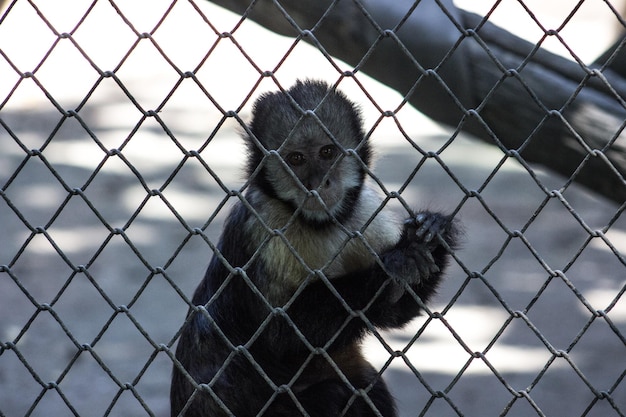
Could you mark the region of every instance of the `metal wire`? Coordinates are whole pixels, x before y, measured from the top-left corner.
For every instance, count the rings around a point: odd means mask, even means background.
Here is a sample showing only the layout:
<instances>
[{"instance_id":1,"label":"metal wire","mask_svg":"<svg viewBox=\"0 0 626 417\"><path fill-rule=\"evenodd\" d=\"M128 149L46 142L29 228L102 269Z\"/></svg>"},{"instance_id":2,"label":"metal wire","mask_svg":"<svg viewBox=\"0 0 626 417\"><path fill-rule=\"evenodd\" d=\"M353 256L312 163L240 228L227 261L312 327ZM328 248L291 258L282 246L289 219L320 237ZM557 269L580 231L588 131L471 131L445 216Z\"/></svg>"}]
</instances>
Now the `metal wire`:
<instances>
[{"instance_id":1,"label":"metal wire","mask_svg":"<svg viewBox=\"0 0 626 417\"><path fill-rule=\"evenodd\" d=\"M425 318L399 351L388 342L389 335L374 328L362 311L354 311L341 299L349 317L325 348L331 345L351 318L360 317L388 355L378 375L392 374L391 365L402 360L405 372L426 391L426 400L412 413L422 416L436 415L444 402L447 415L472 415L467 402L489 399L489 391L469 400L455 394L466 379L472 366L484 365L505 392L499 416L513 415L524 401L529 415L544 416L541 386L557 363L563 363L579 379L589 400L581 416L592 415L600 403L614 415L625 416L626 336L623 320L613 314L626 291L623 278L626 259L608 235L614 228L626 206L619 207L609 221L599 229L586 219L567 196L577 171L556 191L522 156L523 150L533 138L533 132L519 149L507 149L480 115L484 105L504 83L514 78L546 114L535 130L552 118L561 119L590 157L599 156L561 113L593 77L600 79L620 103L624 103L601 72L587 67L557 31L547 30L524 2L519 2L545 34L534 51L515 68L506 68L481 38L480 25L469 31L458 22L460 39L435 68L424 68L396 35L420 1L416 2L394 29L381 28L359 0L353 0L378 34L356 68L345 72L316 37L316 28L324 23L337 1L331 3L314 28L303 28L278 1L273 2L296 34L292 45L272 70L263 70L236 35L259 3L254 1L232 30L223 33L193 0L189 3L216 38L198 64L191 72L181 68L158 42L157 34L179 2L172 1L150 31L142 32L125 13L122 1L93 1L69 33L58 30L37 0L11 1L0 22L10 19L18 3L29 8L56 38L36 66L27 72L0 46L0 62L19 78L0 100L0 148L10 150L11 166L0 170L0 206L15 219L14 241L0 255L0 290L22 295L20 309L29 313L0 332L0 385L18 392L3 369L13 356L37 388L26 409L0 403L0 416L44 415L50 395L55 393L69 415L85 415L84 406L76 406L80 391L70 382L76 369L90 357L113 386L101 415L123 415L120 406L130 394L141 415L164 415L164 408L146 399L145 388L155 376L151 370L161 362L180 367L187 378L193 380L174 357L173 349L180 335L180 327L165 338L148 326L140 303L152 303L150 292L155 285L165 285L181 305L205 315L210 324L217 327L205 307L193 306L190 300L191 289L181 284L177 264L188 262L186 249L200 241L225 264L210 230L220 223L228 204L237 199L254 211L244 195L248 182L237 188L221 177L220 170L207 160L208 150L226 124L233 123L245 132L244 112L262 82L269 80L283 90L277 72L302 39L312 44L338 73L337 86L351 78L381 114L366 133L369 139L386 118L391 118L417 161L410 173L392 188L366 166L367 174L385 195L384 205L395 201L409 210L406 194L428 166L437 166L461 193L453 215L475 203L505 236L497 252L477 271L465 264L462 250L452 255L459 274L442 312L426 310ZM356 390L326 351L310 344L285 310L297 298L302 286L283 307L266 306L271 312L246 346L231 346L233 353L224 366L237 354L243 354L277 395L286 394L298 403L291 386L315 356L321 356L353 394L351 403L361 397L370 404L369 389ZM426 78L433 79L445 90L462 113L460 124L435 151L430 151L405 129L397 115ZM523 76L526 65L548 36L555 36L587 73L564 106L556 111L543 104ZM463 40L471 36L503 73L501 78L475 108L465 108L436 71L447 63ZM288 385L277 386L247 350L275 316L283 317L310 352L308 360ZM384 111L357 76L363 63L383 45L383 40L391 40L408 59L417 75L414 83L393 111ZM198 73L222 44L231 43L258 77L239 105L231 112L207 89ZM62 42L69 42L97 74L97 79L74 109L67 109L39 78L45 64ZM199 147L190 150L161 113L184 83L190 80L221 116ZM101 68L77 39L82 26L103 4L112 9L136 38L112 70ZM153 110L146 107L119 73L135 51L148 41L178 77ZM490 135L503 157L477 188L468 186L463 172L447 160L447 151L455 146L465 123L478 122ZM541 202L519 228L511 227L485 195L510 161L515 161L541 195ZM515 325L523 325L548 357L528 385L521 389L491 360L491 353ZM130 105L139 112L139 118L116 148L109 148L102 138L102 130L93 127L86 110L102 84L113 81ZM586 237L561 269L553 267L545 252L528 236L551 204L558 204ZM485 289L496 308L506 316L485 346L477 351L449 317L475 284ZM621 269L616 274L621 283L604 309L599 309L571 276L595 241L606 245ZM467 359L445 384L434 383L410 357L409 350L423 342L435 322L441 324ZM563 283L560 290L575 298L586 316L584 323L565 347L556 346L542 328L543 316L532 317L555 283ZM7 111L19 90L31 80L51 106L56 122L37 148L31 149L20 126L16 128ZM520 310L509 300L499 281L490 275L505 259L511 246L521 244L544 276L542 284L529 290L531 297ZM220 197L198 226L170 197L169 191L191 163L198 163ZM83 139L101 150L100 159L89 166L87 178L76 186L77 178L69 177L49 156L50 148L63 142L62 127L75 122L82 129ZM155 189L153 176L126 154L146 124L153 122L158 126L158 134L170 142L178 159ZM609 386L598 386L580 365L575 350L589 340L598 324L606 325L618 346L616 358L604 358L621 370ZM138 201L124 219L112 218L93 191L113 161L127 169L125 176L138 185ZM156 264L134 233L149 205L159 200L177 228L172 248ZM77 262L62 243L56 228L74 214L76 204L104 234L84 262ZM91 338L77 333L63 306L77 284L95 290L98 302L104 302L102 322L89 323ZM22 191L40 199L25 181L38 166L50 187L60 190L62 196L47 219L33 217L19 200ZM62 330L51 339L66 348L65 357L52 354L44 360L61 362L53 378L38 369L41 358L33 358L30 338L38 338L38 324L46 315ZM143 345L138 356L122 347L114 354L134 356L138 369L131 378L111 364L115 361L104 344L120 319L130 323L134 343ZM122 277L118 284L131 281L125 303L119 303L119 288L114 295L102 269L116 266L107 254L113 245L124 245L124 252L135 261L135 277ZM29 271L28 265L36 262L32 248L39 239L45 241L65 270L61 283ZM264 296L246 274L246 266L227 265L229 279L243 279L258 297ZM309 278L323 281L335 297L342 298L324 272L308 268ZM296 258L302 259L281 230L268 230L269 236L281 238ZM195 385L197 391L209 394L228 411L209 383ZM346 235L362 240L373 254L360 231L346 231ZM582 4L582 0L570 11L562 26L570 21ZM621 128L604 148L619 140ZM89 387L96 376L91 375L82 382ZM498 5L497 1L482 22L486 22ZM606 3L624 25L615 7ZM156 378L167 380L170 374L161 373ZM513 271L518 267L511 261L506 267ZM225 334L219 331L225 343L231 344Z\"/></svg>"}]
</instances>

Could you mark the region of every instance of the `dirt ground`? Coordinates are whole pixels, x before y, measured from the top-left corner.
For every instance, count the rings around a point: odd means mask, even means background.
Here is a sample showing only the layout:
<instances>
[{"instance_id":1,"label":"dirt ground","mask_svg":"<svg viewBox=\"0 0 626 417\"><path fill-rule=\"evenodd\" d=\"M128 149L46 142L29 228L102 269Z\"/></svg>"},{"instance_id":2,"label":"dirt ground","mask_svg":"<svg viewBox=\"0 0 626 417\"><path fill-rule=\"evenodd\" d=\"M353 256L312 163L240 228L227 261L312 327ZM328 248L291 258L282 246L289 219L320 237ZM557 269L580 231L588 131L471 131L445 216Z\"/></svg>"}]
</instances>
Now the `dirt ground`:
<instances>
[{"instance_id":1,"label":"dirt ground","mask_svg":"<svg viewBox=\"0 0 626 417\"><path fill-rule=\"evenodd\" d=\"M275 67L293 41L273 35L246 21L234 36L250 60L228 39L219 39L189 2L177 2L163 21L171 1L114 2L139 34L155 29L151 39L139 39L109 2L67 1L59 8L55 2L17 2L0 23L0 367L0 416L167 416L171 350L187 309L186 303L204 272L231 200L227 191L242 187L243 150L237 120L224 114L232 109L247 121L251 102L260 92L276 89L270 80L261 81L250 59L262 69ZM377 153L376 173L388 191L404 189L401 197L414 206L456 212L465 229L464 242L432 307L434 318L420 318L403 330L381 334L391 350L406 350L405 356L393 359L378 338L366 340L366 355L383 373L398 401L402 416L617 416L626 414L626 265L626 223L618 206L572 184L565 189L560 200L543 191L560 190L567 180L533 165L534 180L528 171L493 147L461 134L440 153L441 163L431 157L405 185L422 157L406 142L393 120L386 118L373 129L372 140ZM316 50L299 43L275 74L285 87L298 78L338 79L337 72ZM589 58L610 41L610 24L597 25L608 18L602 1L577 22L567 40ZM426 151L439 151L453 133L405 105L398 113L398 121L408 136ZM396 109L402 97L362 75L359 79L382 109ZM354 82L346 79L340 87L361 105L369 129L381 114ZM233 28L238 18L206 3L197 3L219 33ZM539 19L559 19L575 2L560 1L561 9L527 2ZM590 46L581 35L587 24L597 28L598 39ZM197 81L181 77L167 59L183 72L195 70ZM94 66L116 74L101 78ZM603 237L591 237L588 231L603 230ZM58 38L50 28L73 35ZM21 79L17 71L35 73ZM474 7L484 7L489 2L473 2Z\"/></svg>"}]
</instances>

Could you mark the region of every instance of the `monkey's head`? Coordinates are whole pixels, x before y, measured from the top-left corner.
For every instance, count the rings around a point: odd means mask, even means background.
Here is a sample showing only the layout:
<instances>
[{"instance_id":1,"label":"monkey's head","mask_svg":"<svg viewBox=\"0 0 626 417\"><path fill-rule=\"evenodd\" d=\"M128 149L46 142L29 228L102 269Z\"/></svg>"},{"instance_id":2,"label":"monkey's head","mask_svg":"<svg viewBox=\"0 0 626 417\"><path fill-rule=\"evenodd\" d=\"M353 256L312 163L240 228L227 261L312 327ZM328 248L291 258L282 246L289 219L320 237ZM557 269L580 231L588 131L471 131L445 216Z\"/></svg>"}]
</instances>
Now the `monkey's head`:
<instances>
[{"instance_id":1,"label":"monkey's head","mask_svg":"<svg viewBox=\"0 0 626 417\"><path fill-rule=\"evenodd\" d=\"M250 130L253 136L247 137L248 155L247 173L251 178L251 185L259 189L270 197L283 201L295 210L299 208L302 221L318 226L329 223L334 218L340 221L349 215L360 192L365 176L364 165L369 166L371 158L371 149L366 140L362 126L362 120L358 108L341 93L322 82L312 81L298 82L286 92L265 93L255 102Z\"/></svg>"}]
</instances>

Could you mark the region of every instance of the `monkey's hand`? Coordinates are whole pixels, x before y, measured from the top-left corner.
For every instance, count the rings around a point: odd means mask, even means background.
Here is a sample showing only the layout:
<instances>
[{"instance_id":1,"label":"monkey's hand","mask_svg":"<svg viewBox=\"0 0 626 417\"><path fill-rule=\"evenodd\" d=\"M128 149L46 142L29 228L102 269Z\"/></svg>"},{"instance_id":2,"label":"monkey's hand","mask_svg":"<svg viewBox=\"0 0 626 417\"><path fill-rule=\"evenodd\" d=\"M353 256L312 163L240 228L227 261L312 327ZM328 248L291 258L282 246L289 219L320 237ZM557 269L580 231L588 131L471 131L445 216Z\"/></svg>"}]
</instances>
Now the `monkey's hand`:
<instances>
[{"instance_id":1,"label":"monkey's hand","mask_svg":"<svg viewBox=\"0 0 626 417\"><path fill-rule=\"evenodd\" d=\"M424 211L406 220L402 236L395 248L385 254L383 260L386 270L396 282L393 290L394 294L392 298L397 299L402 295L406 284L416 287L436 287L442 272L447 263L447 250L441 242L445 242L450 246L454 246L455 241L453 228L450 218L442 214Z\"/></svg>"}]
</instances>

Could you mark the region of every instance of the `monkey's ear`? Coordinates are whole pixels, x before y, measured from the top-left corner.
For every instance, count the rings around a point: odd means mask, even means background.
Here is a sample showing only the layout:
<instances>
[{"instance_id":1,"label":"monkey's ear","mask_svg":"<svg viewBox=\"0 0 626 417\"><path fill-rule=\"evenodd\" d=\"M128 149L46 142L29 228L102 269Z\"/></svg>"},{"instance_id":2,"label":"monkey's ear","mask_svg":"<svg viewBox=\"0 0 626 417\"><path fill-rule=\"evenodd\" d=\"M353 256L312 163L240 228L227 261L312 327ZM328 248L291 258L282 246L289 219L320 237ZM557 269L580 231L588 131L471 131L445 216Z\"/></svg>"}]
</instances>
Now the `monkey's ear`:
<instances>
[{"instance_id":1,"label":"monkey's ear","mask_svg":"<svg viewBox=\"0 0 626 417\"><path fill-rule=\"evenodd\" d=\"M264 129L263 128L267 126L267 121L273 109L279 104L280 98L277 93L269 92L260 95L254 103L252 109L252 119L249 126L251 131L257 136L257 138L261 137Z\"/></svg>"},{"instance_id":2,"label":"monkey's ear","mask_svg":"<svg viewBox=\"0 0 626 417\"><path fill-rule=\"evenodd\" d=\"M280 93L271 92L261 94L254 103L252 109L252 118L250 122L247 126L242 126L242 131L241 135L247 150L247 157L246 172L249 178L252 174L262 162L265 152L271 148L267 142L269 137L276 133L270 132L275 121L271 120L276 117L276 110L281 104L281 100Z\"/></svg>"}]
</instances>

